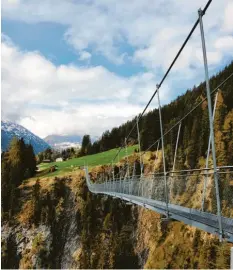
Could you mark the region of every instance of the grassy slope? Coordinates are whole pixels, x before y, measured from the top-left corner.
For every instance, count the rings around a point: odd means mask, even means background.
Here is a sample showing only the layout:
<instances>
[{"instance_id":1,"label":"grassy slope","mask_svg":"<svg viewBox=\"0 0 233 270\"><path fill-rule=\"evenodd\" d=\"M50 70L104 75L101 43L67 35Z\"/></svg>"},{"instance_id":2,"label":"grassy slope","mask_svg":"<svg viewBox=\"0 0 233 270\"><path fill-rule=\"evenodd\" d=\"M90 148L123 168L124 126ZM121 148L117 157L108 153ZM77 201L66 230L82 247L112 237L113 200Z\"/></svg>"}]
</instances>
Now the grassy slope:
<instances>
[{"instance_id":1,"label":"grassy slope","mask_svg":"<svg viewBox=\"0 0 233 270\"><path fill-rule=\"evenodd\" d=\"M41 177L54 176L62 174L73 171L79 167L84 165L84 161L87 166L95 166L99 165L110 164L112 160L115 156L118 150L118 148L107 151L92 155L90 155L78 158L74 158L63 162L41 163L39 166L40 173L39 171L36 177ZM134 151L134 150L138 148L138 145L128 146L128 155L131 155ZM48 169L56 164L58 167L57 171L51 173L50 174ZM120 152L119 156L119 160L125 157L126 153L124 149ZM118 159L116 158L116 163Z\"/></svg>"}]
</instances>

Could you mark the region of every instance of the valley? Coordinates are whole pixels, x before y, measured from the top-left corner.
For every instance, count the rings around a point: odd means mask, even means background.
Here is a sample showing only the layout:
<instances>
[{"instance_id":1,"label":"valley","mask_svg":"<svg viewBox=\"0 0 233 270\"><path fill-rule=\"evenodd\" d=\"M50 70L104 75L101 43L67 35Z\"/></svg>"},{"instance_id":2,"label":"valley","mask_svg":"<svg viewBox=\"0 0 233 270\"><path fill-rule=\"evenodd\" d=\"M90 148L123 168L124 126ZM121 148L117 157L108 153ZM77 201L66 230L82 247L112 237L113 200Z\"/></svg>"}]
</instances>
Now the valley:
<instances>
[{"instance_id":1,"label":"valley","mask_svg":"<svg viewBox=\"0 0 233 270\"><path fill-rule=\"evenodd\" d=\"M20 209L11 222L4 222L2 226L2 264L4 268L102 268L127 268L192 268L228 268L230 260L230 249L233 245L225 241L220 244L218 238L197 229L174 220L163 221L160 215L154 212L135 205L128 205L123 201L106 196L93 194L88 191L83 170L78 169L72 172L63 173L55 176L49 175L41 177L35 177L24 181L19 188L20 192ZM153 157L155 152L146 153L145 162L145 172L149 173L154 164ZM111 168L107 164L100 166L90 166L90 174L103 171L111 173ZM133 148L128 158L132 167L134 159L138 159L138 153L133 153ZM162 161L160 152L155 166L159 167ZM124 166L126 159L122 156L118 165ZM86 160L93 158L86 156ZM110 154L106 152L102 156Z\"/></svg>"}]
</instances>

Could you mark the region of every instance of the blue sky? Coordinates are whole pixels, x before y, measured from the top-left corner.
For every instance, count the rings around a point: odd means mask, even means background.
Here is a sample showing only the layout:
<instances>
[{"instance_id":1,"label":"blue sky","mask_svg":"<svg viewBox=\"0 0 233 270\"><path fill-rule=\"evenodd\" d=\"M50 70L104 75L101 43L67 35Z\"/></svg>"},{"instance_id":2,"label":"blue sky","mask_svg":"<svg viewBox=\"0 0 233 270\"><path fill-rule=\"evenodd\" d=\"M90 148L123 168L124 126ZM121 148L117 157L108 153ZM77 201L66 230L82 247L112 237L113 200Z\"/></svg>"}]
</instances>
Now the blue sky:
<instances>
[{"instance_id":1,"label":"blue sky","mask_svg":"<svg viewBox=\"0 0 233 270\"><path fill-rule=\"evenodd\" d=\"M61 65L66 65L72 63L79 66L86 65L87 63L85 63L79 59L79 55L75 49L65 41L64 37L67 27L57 23L41 22L34 24L19 21L11 20L6 20L2 19L2 32L6 34L21 50L34 51L38 51L55 64L56 66ZM100 54L94 54L89 61L88 61L88 65L95 66L102 65L110 71L126 77L140 72L144 72L145 70L144 66L136 65L132 64L127 58L123 65L116 65ZM134 52L134 48L124 43L119 45L119 49L122 53L126 53L131 56ZM93 51L90 47L87 51Z\"/></svg>"},{"instance_id":2,"label":"blue sky","mask_svg":"<svg viewBox=\"0 0 233 270\"><path fill-rule=\"evenodd\" d=\"M68 46L63 37L66 30L66 27L56 23L48 23L44 22L40 23L32 24L24 22L12 20L6 20L2 19L2 32L8 36L12 41L15 44L22 50L33 51L38 51L46 57L46 58L51 60L55 65L64 64L68 64L72 62L78 62L77 54L74 49L70 46Z\"/></svg>"},{"instance_id":3,"label":"blue sky","mask_svg":"<svg viewBox=\"0 0 233 270\"><path fill-rule=\"evenodd\" d=\"M121 124L142 111L155 89L196 19L198 7L204 7L205 1L145 0L125 1L103 0L97 1L47 0L37 1L15 0L3 0L2 5L2 112L3 118L22 124L33 132L42 137L52 134L75 134L82 135L89 132L92 136L98 136L105 130ZM211 75L220 70L233 59L233 0L213 1L204 19L204 23L209 67ZM199 83L204 80L203 64L199 29L198 27L193 36L161 89L161 96L162 104L166 104L195 84ZM150 109L157 107L156 99L151 104Z\"/></svg>"}]
</instances>

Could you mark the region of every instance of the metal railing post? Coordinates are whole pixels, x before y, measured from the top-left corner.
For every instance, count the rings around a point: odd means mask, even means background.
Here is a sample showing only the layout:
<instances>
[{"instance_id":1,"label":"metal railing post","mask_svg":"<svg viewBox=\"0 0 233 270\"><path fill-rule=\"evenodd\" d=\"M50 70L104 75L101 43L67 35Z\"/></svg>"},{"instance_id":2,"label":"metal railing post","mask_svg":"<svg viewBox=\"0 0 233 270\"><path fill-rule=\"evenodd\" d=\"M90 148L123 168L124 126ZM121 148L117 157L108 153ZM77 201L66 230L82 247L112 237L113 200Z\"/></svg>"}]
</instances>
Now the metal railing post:
<instances>
[{"instance_id":1,"label":"metal railing post","mask_svg":"<svg viewBox=\"0 0 233 270\"><path fill-rule=\"evenodd\" d=\"M110 174L110 180L111 192L113 191L113 180Z\"/></svg>"},{"instance_id":2,"label":"metal railing post","mask_svg":"<svg viewBox=\"0 0 233 270\"><path fill-rule=\"evenodd\" d=\"M157 146L156 155L158 155L158 152L160 141L159 139Z\"/></svg>"},{"instance_id":3,"label":"metal railing post","mask_svg":"<svg viewBox=\"0 0 233 270\"><path fill-rule=\"evenodd\" d=\"M154 182L154 175L152 175L151 180L151 191L150 198L152 199L153 192Z\"/></svg>"},{"instance_id":4,"label":"metal railing post","mask_svg":"<svg viewBox=\"0 0 233 270\"><path fill-rule=\"evenodd\" d=\"M123 183L123 194L125 191L125 185L127 172L126 172Z\"/></svg>"},{"instance_id":5,"label":"metal railing post","mask_svg":"<svg viewBox=\"0 0 233 270\"><path fill-rule=\"evenodd\" d=\"M112 163L112 170L113 180L115 180L114 172L113 161Z\"/></svg>"},{"instance_id":6,"label":"metal railing post","mask_svg":"<svg viewBox=\"0 0 233 270\"><path fill-rule=\"evenodd\" d=\"M163 164L164 176L165 192L165 197L166 207L167 217L169 216L168 205L168 192L167 185L166 168L165 160L164 143L164 139L162 123L161 108L159 93L159 87L157 84L157 94L158 100L159 112L160 128L161 138L162 148Z\"/></svg>"},{"instance_id":7,"label":"metal railing post","mask_svg":"<svg viewBox=\"0 0 233 270\"><path fill-rule=\"evenodd\" d=\"M128 157L127 144L127 140L125 137L125 148L127 163L127 173L129 176L129 161Z\"/></svg>"},{"instance_id":8,"label":"metal railing post","mask_svg":"<svg viewBox=\"0 0 233 270\"><path fill-rule=\"evenodd\" d=\"M143 189L144 185L144 180L143 178L142 180L143 176L140 177L141 187L141 195L143 198L144 192L144 187Z\"/></svg>"},{"instance_id":9,"label":"metal railing post","mask_svg":"<svg viewBox=\"0 0 233 270\"><path fill-rule=\"evenodd\" d=\"M154 170L155 172L156 161L158 158L158 152L160 141L161 140L158 140L156 153L156 157L154 163Z\"/></svg>"},{"instance_id":10,"label":"metal railing post","mask_svg":"<svg viewBox=\"0 0 233 270\"><path fill-rule=\"evenodd\" d=\"M201 9L198 10L200 28L202 45L203 55L205 74L206 86L208 105L209 116L210 134L211 138L212 154L213 163L214 171L214 177L216 194L217 204L217 211L219 226L219 236L221 242L222 240L222 226L221 209L220 200L219 189L218 176L216 158L215 144L214 131L213 125L212 108L210 90L209 80L208 67L206 51L205 41L203 24L202 17L203 13Z\"/></svg>"},{"instance_id":11,"label":"metal railing post","mask_svg":"<svg viewBox=\"0 0 233 270\"><path fill-rule=\"evenodd\" d=\"M204 211L205 197L207 185L208 171L209 170L206 170L206 174L204 180L204 188L202 196L202 203L201 210ZM209 162L210 147L211 141L211 135L209 135L208 148L207 153L206 164L206 168L208 168ZM217 91L215 98L214 108L213 113L213 120L214 122L216 108L218 96L218 92Z\"/></svg>"},{"instance_id":12,"label":"metal railing post","mask_svg":"<svg viewBox=\"0 0 233 270\"><path fill-rule=\"evenodd\" d=\"M133 169L133 173L132 177L134 180L135 174L135 163L134 161Z\"/></svg>"},{"instance_id":13,"label":"metal railing post","mask_svg":"<svg viewBox=\"0 0 233 270\"><path fill-rule=\"evenodd\" d=\"M133 190L134 191L133 189L135 180L135 170L136 170L135 166L135 162L134 161L133 172L132 181L131 194L133 194Z\"/></svg>"},{"instance_id":14,"label":"metal railing post","mask_svg":"<svg viewBox=\"0 0 233 270\"><path fill-rule=\"evenodd\" d=\"M120 185L120 193L122 193L122 189L121 176L121 171L120 171L119 172L120 179L119 177ZM120 168L119 166L119 170L121 169Z\"/></svg>"},{"instance_id":15,"label":"metal railing post","mask_svg":"<svg viewBox=\"0 0 233 270\"><path fill-rule=\"evenodd\" d=\"M138 196L140 196L140 183L141 183L139 178L138 183Z\"/></svg>"},{"instance_id":16,"label":"metal railing post","mask_svg":"<svg viewBox=\"0 0 233 270\"><path fill-rule=\"evenodd\" d=\"M141 176L142 174L142 170L143 172L142 165L142 160L141 149L140 138L140 134L138 121L138 117L136 117L137 124L137 128L138 140L139 150L140 164Z\"/></svg>"},{"instance_id":17,"label":"metal railing post","mask_svg":"<svg viewBox=\"0 0 233 270\"><path fill-rule=\"evenodd\" d=\"M179 123L179 124L176 143L175 150L175 152L173 162L173 166L172 171L173 171L170 176L171 178L170 190L169 195L169 203L171 199L171 194L174 181L174 173L173 173L175 170L176 160L178 145L180 133L180 129L181 129L182 122Z\"/></svg>"},{"instance_id":18,"label":"metal railing post","mask_svg":"<svg viewBox=\"0 0 233 270\"><path fill-rule=\"evenodd\" d=\"M175 151L173 163L173 167L172 169L174 172L175 168L176 160L178 145L180 133L181 125L182 122L180 122L178 130L177 138L176 142Z\"/></svg>"}]
</instances>

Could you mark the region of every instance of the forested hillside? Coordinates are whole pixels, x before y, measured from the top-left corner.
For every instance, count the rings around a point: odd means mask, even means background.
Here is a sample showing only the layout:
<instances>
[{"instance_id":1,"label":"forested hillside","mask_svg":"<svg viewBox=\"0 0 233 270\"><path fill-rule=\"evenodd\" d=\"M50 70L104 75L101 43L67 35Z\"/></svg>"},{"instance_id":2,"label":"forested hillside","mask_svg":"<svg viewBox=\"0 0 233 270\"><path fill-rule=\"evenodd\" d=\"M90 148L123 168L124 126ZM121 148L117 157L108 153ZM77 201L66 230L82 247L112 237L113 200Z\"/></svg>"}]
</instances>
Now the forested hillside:
<instances>
[{"instance_id":1,"label":"forested hillside","mask_svg":"<svg viewBox=\"0 0 233 270\"><path fill-rule=\"evenodd\" d=\"M180 134L178 157L177 161L180 167L193 168L197 165L198 157L205 156L208 147L209 129L209 125L207 101L205 101L183 121ZM218 96L217 111L214 124L215 124L216 145L218 165L233 164L233 154L231 150L233 147L233 82L233 76L226 83L222 85L218 91ZM162 115L164 127L164 133L170 129L174 124L206 97L206 92L205 83L201 83L200 85L188 90L184 95L180 96L175 100L169 104L162 107ZM104 151L124 145L124 140L137 120L133 119L109 131L105 131L100 139L94 143L88 153L96 153ZM158 109L154 109L143 116L139 124L139 128L141 132L141 140L142 150L146 150L152 144L160 138L159 117ZM178 126L165 137L166 154L168 166L171 168L171 161L173 158ZM210 79L211 90L213 90L225 80L229 76L233 73L233 62L218 74ZM128 141L135 144L137 141L137 132L135 127ZM155 150L158 144L155 144L150 150ZM212 94L212 100L214 100L215 94Z\"/></svg>"}]
</instances>

